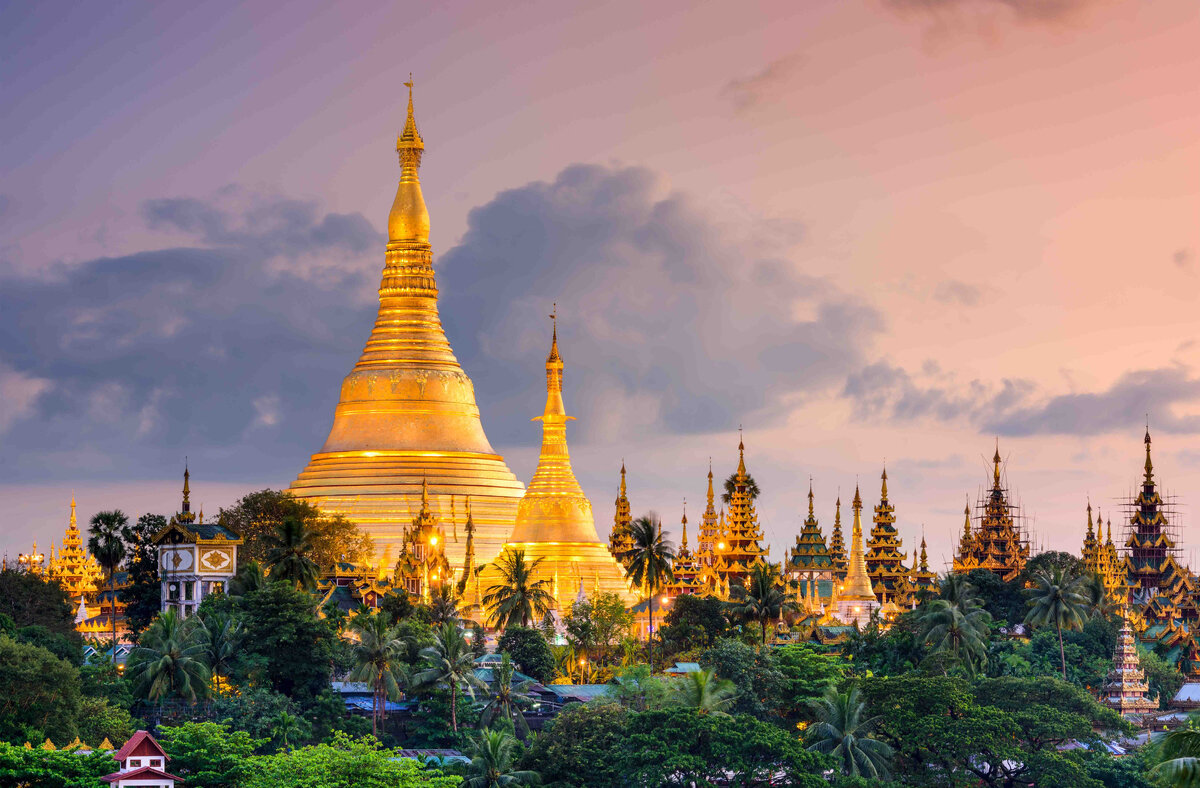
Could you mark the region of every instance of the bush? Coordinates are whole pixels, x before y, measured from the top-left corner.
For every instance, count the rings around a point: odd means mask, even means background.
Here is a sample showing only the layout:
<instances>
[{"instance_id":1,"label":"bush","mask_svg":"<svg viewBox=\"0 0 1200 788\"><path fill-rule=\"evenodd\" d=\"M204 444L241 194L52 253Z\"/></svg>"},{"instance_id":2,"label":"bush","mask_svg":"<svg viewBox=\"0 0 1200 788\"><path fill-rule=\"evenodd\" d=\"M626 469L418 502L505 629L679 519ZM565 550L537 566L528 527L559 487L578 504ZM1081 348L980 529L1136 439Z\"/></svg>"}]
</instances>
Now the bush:
<instances>
[{"instance_id":1,"label":"bush","mask_svg":"<svg viewBox=\"0 0 1200 788\"><path fill-rule=\"evenodd\" d=\"M547 683L553 678L555 666L553 655L546 640L539 630L516 626L509 626L498 641L497 650L501 652L507 652L519 671L542 683Z\"/></svg>"}]
</instances>

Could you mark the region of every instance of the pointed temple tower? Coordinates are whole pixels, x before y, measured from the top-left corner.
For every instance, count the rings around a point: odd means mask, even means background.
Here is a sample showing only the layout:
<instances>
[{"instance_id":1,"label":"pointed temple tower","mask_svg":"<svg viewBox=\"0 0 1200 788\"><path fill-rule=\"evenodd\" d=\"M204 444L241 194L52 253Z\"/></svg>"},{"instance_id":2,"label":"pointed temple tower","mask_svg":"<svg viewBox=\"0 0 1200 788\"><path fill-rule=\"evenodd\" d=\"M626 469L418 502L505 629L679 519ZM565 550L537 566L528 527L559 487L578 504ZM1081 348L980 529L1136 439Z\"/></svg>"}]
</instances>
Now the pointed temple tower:
<instances>
[{"instance_id":1,"label":"pointed temple tower","mask_svg":"<svg viewBox=\"0 0 1200 788\"><path fill-rule=\"evenodd\" d=\"M65 531L61 549L57 550L52 546L50 562L47 568L48 577L53 580L58 580L77 607L84 598L94 595L103 580L103 571L96 558L84 550L82 536L77 523L76 502L73 494L70 504L69 522Z\"/></svg>"},{"instance_id":2,"label":"pointed temple tower","mask_svg":"<svg viewBox=\"0 0 1200 788\"><path fill-rule=\"evenodd\" d=\"M922 591L935 591L937 574L929 569L928 562L926 540L922 534L919 556L914 555L914 568L911 579L914 594L914 601L917 601L915 595Z\"/></svg>"},{"instance_id":3,"label":"pointed temple tower","mask_svg":"<svg viewBox=\"0 0 1200 788\"><path fill-rule=\"evenodd\" d=\"M808 495L808 514L800 534L796 537L794 546L790 549L785 571L795 587L805 589L815 580L832 580L835 569L834 562L814 512L814 497L811 480Z\"/></svg>"},{"instance_id":4,"label":"pointed temple tower","mask_svg":"<svg viewBox=\"0 0 1200 788\"><path fill-rule=\"evenodd\" d=\"M848 625L865 626L869 621L873 612L879 609L880 605L872 589L864 557L861 518L862 502L857 485L852 505L853 515L851 546L846 579L838 591L836 604L838 618Z\"/></svg>"},{"instance_id":5,"label":"pointed temple tower","mask_svg":"<svg viewBox=\"0 0 1200 788\"><path fill-rule=\"evenodd\" d=\"M894 508L888 500L886 468L881 475L881 497L879 505L875 506L871 536L867 543L868 550L865 559L874 592L884 603L890 602L901 607L910 604L912 591L908 578L911 570L903 564L902 542L896 530Z\"/></svg>"},{"instance_id":6,"label":"pointed temple tower","mask_svg":"<svg viewBox=\"0 0 1200 788\"><path fill-rule=\"evenodd\" d=\"M290 492L329 513L345 515L374 539L381 569L391 568L427 476L431 506L445 519L450 495L470 495L474 503L475 551L483 562L494 558L511 531L523 487L491 446L482 428L472 382L460 366L448 342L439 317L427 212L418 176L424 145L415 124L410 81L406 124L396 143L402 172L388 222L389 237L380 287L379 314L361 357L343 383L329 438L292 485ZM465 559L465 543L447 544L447 556L455 566ZM449 529L457 535L459 521Z\"/></svg>"},{"instance_id":7,"label":"pointed temple tower","mask_svg":"<svg viewBox=\"0 0 1200 788\"><path fill-rule=\"evenodd\" d=\"M1144 437L1145 451L1144 474L1140 490L1133 502L1125 545L1128 549L1123 565L1136 597L1143 600L1162 593L1174 599L1181 585L1185 585L1184 572L1177 563L1178 550L1167 514L1167 507L1157 490L1151 456L1151 438L1148 429ZM1173 599L1176 605L1181 600Z\"/></svg>"},{"instance_id":8,"label":"pointed temple tower","mask_svg":"<svg viewBox=\"0 0 1200 788\"><path fill-rule=\"evenodd\" d=\"M954 571L961 573L977 568L987 569L1007 582L1013 580L1023 569L1029 557L1030 546L1014 516L1018 510L1009 503L1007 491L1001 481L1001 457L997 447L993 460L993 485L990 491L979 504L980 516L978 529L972 531L970 525L970 509L966 511L967 519L958 555L954 560Z\"/></svg>"},{"instance_id":9,"label":"pointed temple tower","mask_svg":"<svg viewBox=\"0 0 1200 788\"><path fill-rule=\"evenodd\" d=\"M834 524L829 544L829 550L834 568L833 577L837 584L844 582L847 573L848 563L842 530L840 510L840 493L836 500Z\"/></svg>"},{"instance_id":10,"label":"pointed temple tower","mask_svg":"<svg viewBox=\"0 0 1200 788\"><path fill-rule=\"evenodd\" d=\"M673 579L666 589L667 596L674 597L684 594L694 594L703 595L706 591L706 585L703 579L701 567L696 553L692 552L689 546L687 528L686 503L681 520L681 539L680 546L672 563Z\"/></svg>"},{"instance_id":11,"label":"pointed temple tower","mask_svg":"<svg viewBox=\"0 0 1200 788\"><path fill-rule=\"evenodd\" d=\"M724 595L728 596L728 587L732 585L742 585L756 564L765 563L769 551L759 547L764 534L760 529L752 495L749 490L749 478L744 459L744 443L739 439L739 463L734 478L734 489L730 498L730 507L727 515L724 519L714 561L714 568L721 581Z\"/></svg>"},{"instance_id":12,"label":"pointed temple tower","mask_svg":"<svg viewBox=\"0 0 1200 788\"><path fill-rule=\"evenodd\" d=\"M537 467L528 488L518 506L515 525L505 550L523 549L528 563L542 558L537 576L554 581L552 591L560 611L569 610L576 597L579 586L570 579L591 578L593 591L618 594L627 605L637 602L620 565L597 534L590 501L584 494L573 472L566 437L566 422L574 418L566 415L562 397L563 363L557 346L556 315L551 315L555 319L551 349L546 362L547 397L543 415L534 419L542 422L542 445ZM498 579L498 569L490 564L482 572L481 585L485 595Z\"/></svg>"},{"instance_id":13,"label":"pointed temple tower","mask_svg":"<svg viewBox=\"0 0 1200 788\"><path fill-rule=\"evenodd\" d=\"M1134 636L1128 620L1123 616L1123 625L1119 633L1113 659L1113 667L1108 676L1100 701L1124 716L1147 713L1157 709L1158 703L1148 698L1149 690L1137 653Z\"/></svg>"},{"instance_id":14,"label":"pointed temple tower","mask_svg":"<svg viewBox=\"0 0 1200 788\"><path fill-rule=\"evenodd\" d=\"M631 534L632 518L630 501L627 496L626 479L626 469L623 461L621 463L619 493L615 503L614 521L609 540L609 551L623 566L627 566L628 559L634 547Z\"/></svg>"}]
</instances>

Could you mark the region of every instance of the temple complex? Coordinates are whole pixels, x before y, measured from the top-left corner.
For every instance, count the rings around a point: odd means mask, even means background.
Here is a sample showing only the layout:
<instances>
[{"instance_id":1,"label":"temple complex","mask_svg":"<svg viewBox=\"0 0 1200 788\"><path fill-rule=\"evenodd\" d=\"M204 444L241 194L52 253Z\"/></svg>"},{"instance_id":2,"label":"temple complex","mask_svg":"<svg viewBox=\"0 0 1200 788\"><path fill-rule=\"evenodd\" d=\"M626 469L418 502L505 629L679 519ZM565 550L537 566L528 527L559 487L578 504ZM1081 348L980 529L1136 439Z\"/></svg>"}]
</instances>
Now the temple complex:
<instances>
[{"instance_id":1,"label":"temple complex","mask_svg":"<svg viewBox=\"0 0 1200 788\"><path fill-rule=\"evenodd\" d=\"M911 603L912 589L909 579L910 569L903 564L902 542L895 527L894 507L888 501L887 476L885 469L881 477L881 501L874 509L873 523L865 560L874 593L885 604L890 603L902 607Z\"/></svg>"},{"instance_id":2,"label":"temple complex","mask_svg":"<svg viewBox=\"0 0 1200 788\"><path fill-rule=\"evenodd\" d=\"M464 510L452 506L454 497L471 497L475 531L473 547L480 561L489 561L498 553L511 531L524 487L490 445L481 423L472 382L458 362L445 335L438 311L438 294L429 239L429 218L418 177L424 146L414 119L411 81L406 122L396 144L402 173L388 220L388 240L380 287L378 317L362 354L343 384L328 439L292 484L291 493L328 513L345 515L373 538L381 573L393 567L427 485L427 507L452 536L444 551L454 567L465 559Z\"/></svg>"},{"instance_id":3,"label":"temple complex","mask_svg":"<svg viewBox=\"0 0 1200 788\"><path fill-rule=\"evenodd\" d=\"M865 626L870 620L873 613L880 609L880 604L872 589L864 556L861 519L862 501L857 485L852 505L853 517L850 555L845 582L836 588L837 599L831 601L831 606L836 606L837 616L843 623L861 626Z\"/></svg>"},{"instance_id":4,"label":"temple complex","mask_svg":"<svg viewBox=\"0 0 1200 788\"><path fill-rule=\"evenodd\" d=\"M993 460L993 485L978 506L980 513L978 528L972 530L969 505L966 513L967 517L958 552L953 563L953 572L964 573L979 568L986 569L1007 582L1017 577L1023 569L1030 553L1030 545L1014 517L1017 509L1009 503L1007 491L1001 481L1001 458L997 447Z\"/></svg>"},{"instance_id":5,"label":"temple complex","mask_svg":"<svg viewBox=\"0 0 1200 788\"><path fill-rule=\"evenodd\" d=\"M721 517L718 528L718 538L712 562L713 573L720 583L722 596L727 597L729 586L744 585L746 579L756 565L765 564L769 549L765 550L759 546L763 536L748 483L749 479L744 458L744 443L739 439L739 463L733 481L734 488L730 496L728 513Z\"/></svg>"},{"instance_id":6,"label":"temple complex","mask_svg":"<svg viewBox=\"0 0 1200 788\"><path fill-rule=\"evenodd\" d=\"M543 414L535 420L542 421L542 443L537 469L517 508L516 522L505 550L523 550L528 562L541 561L534 576L554 581L552 587L558 610L569 610L581 588L587 587L594 593L616 593L628 606L636 601L622 567L597 535L591 503L582 490L573 472L566 437L567 417L562 397L563 361L559 353L555 318L551 349L546 362L547 397ZM497 582L498 571L493 563L483 569L480 584L485 594Z\"/></svg>"}]
</instances>

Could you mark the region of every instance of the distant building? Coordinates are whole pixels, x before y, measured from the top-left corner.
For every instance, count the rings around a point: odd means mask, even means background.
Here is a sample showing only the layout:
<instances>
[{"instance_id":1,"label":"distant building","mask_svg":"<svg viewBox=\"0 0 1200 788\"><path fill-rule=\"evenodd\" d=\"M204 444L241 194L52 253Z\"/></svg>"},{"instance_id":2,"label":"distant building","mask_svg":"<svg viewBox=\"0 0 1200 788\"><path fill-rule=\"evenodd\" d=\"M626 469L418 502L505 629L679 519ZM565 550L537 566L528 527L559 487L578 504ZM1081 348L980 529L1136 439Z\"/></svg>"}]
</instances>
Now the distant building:
<instances>
[{"instance_id":1,"label":"distant building","mask_svg":"<svg viewBox=\"0 0 1200 788\"><path fill-rule=\"evenodd\" d=\"M237 570L237 551L243 540L240 535L219 523L205 523L202 512L199 517L190 510L189 471L185 468L181 510L173 516L167 526L152 538L157 547L161 585L161 610L175 610L184 617L193 615L203 599L213 593L223 593Z\"/></svg>"},{"instance_id":2,"label":"distant building","mask_svg":"<svg viewBox=\"0 0 1200 788\"><path fill-rule=\"evenodd\" d=\"M100 778L103 782L111 784L116 788L175 788L176 784L183 782L182 778L169 774L165 770L169 757L151 734L144 730L138 730L113 756L120 766L119 771Z\"/></svg>"}]
</instances>

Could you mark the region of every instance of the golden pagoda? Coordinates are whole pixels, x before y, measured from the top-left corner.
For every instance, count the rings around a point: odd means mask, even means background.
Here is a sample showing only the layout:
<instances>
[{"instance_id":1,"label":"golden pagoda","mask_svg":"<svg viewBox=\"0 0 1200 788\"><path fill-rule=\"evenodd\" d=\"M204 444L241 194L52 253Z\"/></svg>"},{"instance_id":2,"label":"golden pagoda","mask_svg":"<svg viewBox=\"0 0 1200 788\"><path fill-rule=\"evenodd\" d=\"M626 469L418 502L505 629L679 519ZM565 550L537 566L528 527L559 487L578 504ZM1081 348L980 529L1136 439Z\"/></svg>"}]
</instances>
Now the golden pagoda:
<instances>
[{"instance_id":1,"label":"golden pagoda","mask_svg":"<svg viewBox=\"0 0 1200 788\"><path fill-rule=\"evenodd\" d=\"M926 541L922 534L919 555L914 550L914 568L911 578L911 583L914 593L914 601L917 601L916 596L920 591L935 591L937 574L929 569Z\"/></svg>"},{"instance_id":2,"label":"golden pagoda","mask_svg":"<svg viewBox=\"0 0 1200 788\"><path fill-rule=\"evenodd\" d=\"M910 571L903 563L905 557L901 551L902 542L895 527L895 511L888 499L886 468L882 474L880 505L875 506L871 534L867 542L865 561L875 594L885 602L890 602L900 606L907 606L911 601L912 589L908 579Z\"/></svg>"},{"instance_id":3,"label":"golden pagoda","mask_svg":"<svg viewBox=\"0 0 1200 788\"><path fill-rule=\"evenodd\" d=\"M1122 627L1119 633L1113 659L1113 666L1100 697L1100 702L1124 716L1145 714L1157 709L1158 703L1149 697L1149 689L1137 652L1133 632L1129 622L1123 613Z\"/></svg>"},{"instance_id":4,"label":"golden pagoda","mask_svg":"<svg viewBox=\"0 0 1200 788\"><path fill-rule=\"evenodd\" d=\"M472 496L476 553L483 562L494 557L510 534L523 487L489 443L481 423L472 382L460 366L445 335L438 312L437 289L429 239L429 217L417 175L425 146L415 124L410 80L407 120L396 144L402 174L388 220L388 241L379 293L380 305L375 325L358 362L343 382L329 437L289 489L294 496L312 503L326 513L345 515L373 538L381 570L392 566L426 479L430 505L457 538L458 512L447 515L448 503L455 494ZM445 552L455 566L465 558L465 543L453 537Z\"/></svg>"},{"instance_id":5,"label":"golden pagoda","mask_svg":"<svg viewBox=\"0 0 1200 788\"><path fill-rule=\"evenodd\" d=\"M697 556L689 547L687 528L686 503L681 519L681 543L672 563L673 580L667 584L665 591L670 598L686 594L706 595L707 591L707 585L703 577L703 571Z\"/></svg>"},{"instance_id":6,"label":"golden pagoda","mask_svg":"<svg viewBox=\"0 0 1200 788\"><path fill-rule=\"evenodd\" d=\"M1081 551L1081 560L1085 571L1091 574L1101 575L1101 565L1106 557L1102 545L1097 537L1093 521L1093 511L1089 500L1087 507L1087 528Z\"/></svg>"},{"instance_id":7,"label":"golden pagoda","mask_svg":"<svg viewBox=\"0 0 1200 788\"><path fill-rule=\"evenodd\" d=\"M749 479L744 458L744 442L739 440L739 463L733 480L734 488L730 496L728 516L723 513L719 521L718 539L713 560L713 571L724 589L721 595L727 599L730 585L743 585L755 566L765 564L769 549L765 550L758 545L763 536L749 489Z\"/></svg>"},{"instance_id":8,"label":"golden pagoda","mask_svg":"<svg viewBox=\"0 0 1200 788\"><path fill-rule=\"evenodd\" d=\"M615 503L614 521L609 540L609 550L613 555L623 566L627 566L628 558L633 549L633 544L631 532L632 522L631 506L627 496L626 479L626 469L623 461L621 463L619 493Z\"/></svg>"},{"instance_id":9,"label":"golden pagoda","mask_svg":"<svg viewBox=\"0 0 1200 788\"><path fill-rule=\"evenodd\" d=\"M835 510L835 517L831 537L829 543L829 551L834 565L833 578L838 584L844 582L847 573L848 563L842 531L840 511L840 493L836 499Z\"/></svg>"},{"instance_id":10,"label":"golden pagoda","mask_svg":"<svg viewBox=\"0 0 1200 788\"><path fill-rule=\"evenodd\" d=\"M449 561L445 553L446 540L444 531L429 506L427 481L422 480L421 510L412 521L411 527L405 531L394 570L393 585L403 588L410 594L425 602L429 601L433 587L445 585L452 580Z\"/></svg>"},{"instance_id":11,"label":"golden pagoda","mask_svg":"<svg viewBox=\"0 0 1200 788\"><path fill-rule=\"evenodd\" d=\"M59 582L76 604L95 593L103 578L103 570L94 557L84 549L82 536L77 523L76 502L72 494L69 521L65 531L61 549L57 549L52 545L50 561L47 570L48 577Z\"/></svg>"},{"instance_id":12,"label":"golden pagoda","mask_svg":"<svg viewBox=\"0 0 1200 788\"><path fill-rule=\"evenodd\" d=\"M1021 573L1029 557L1030 546L1016 518L1017 508L1009 503L1007 491L1001 482L1001 457L997 447L993 460L993 485L978 506L981 511L978 528L972 531L969 506L966 513L967 517L958 553L953 563L953 572L964 573L979 568L988 570L1006 582L1012 581Z\"/></svg>"},{"instance_id":13,"label":"golden pagoda","mask_svg":"<svg viewBox=\"0 0 1200 788\"><path fill-rule=\"evenodd\" d=\"M863 625L869 622L873 612L879 609L880 605L872 589L865 561L861 520L862 500L857 486L852 504L853 516L851 546L846 579L837 589L836 601L831 600L831 604L836 604L838 618L846 624Z\"/></svg>"},{"instance_id":14,"label":"golden pagoda","mask_svg":"<svg viewBox=\"0 0 1200 788\"><path fill-rule=\"evenodd\" d=\"M551 349L546 362L547 398L543 414L533 420L542 422L542 443L538 464L533 477L517 508L516 522L505 550L523 550L528 563L541 559L536 576L550 581L558 610L569 610L576 598L579 584L590 577L594 593L617 593L627 606L638 600L631 590L623 569L597 534L591 503L582 490L573 472L566 437L566 422L575 418L566 415L562 397L563 363L557 345L556 314L551 314L554 324ZM485 594L498 582L498 571L493 562L483 569L480 584ZM571 577L579 581L572 586ZM560 583L560 576L568 580Z\"/></svg>"},{"instance_id":15,"label":"golden pagoda","mask_svg":"<svg viewBox=\"0 0 1200 788\"><path fill-rule=\"evenodd\" d=\"M789 551L789 555L783 571L788 574L794 588L803 588L807 599L807 592L812 580L832 580L834 571L834 561L820 528L814 509L814 497L811 479L808 494L808 515L804 522L801 533L796 536L794 545ZM801 584L802 579L806 584Z\"/></svg>"}]
</instances>

